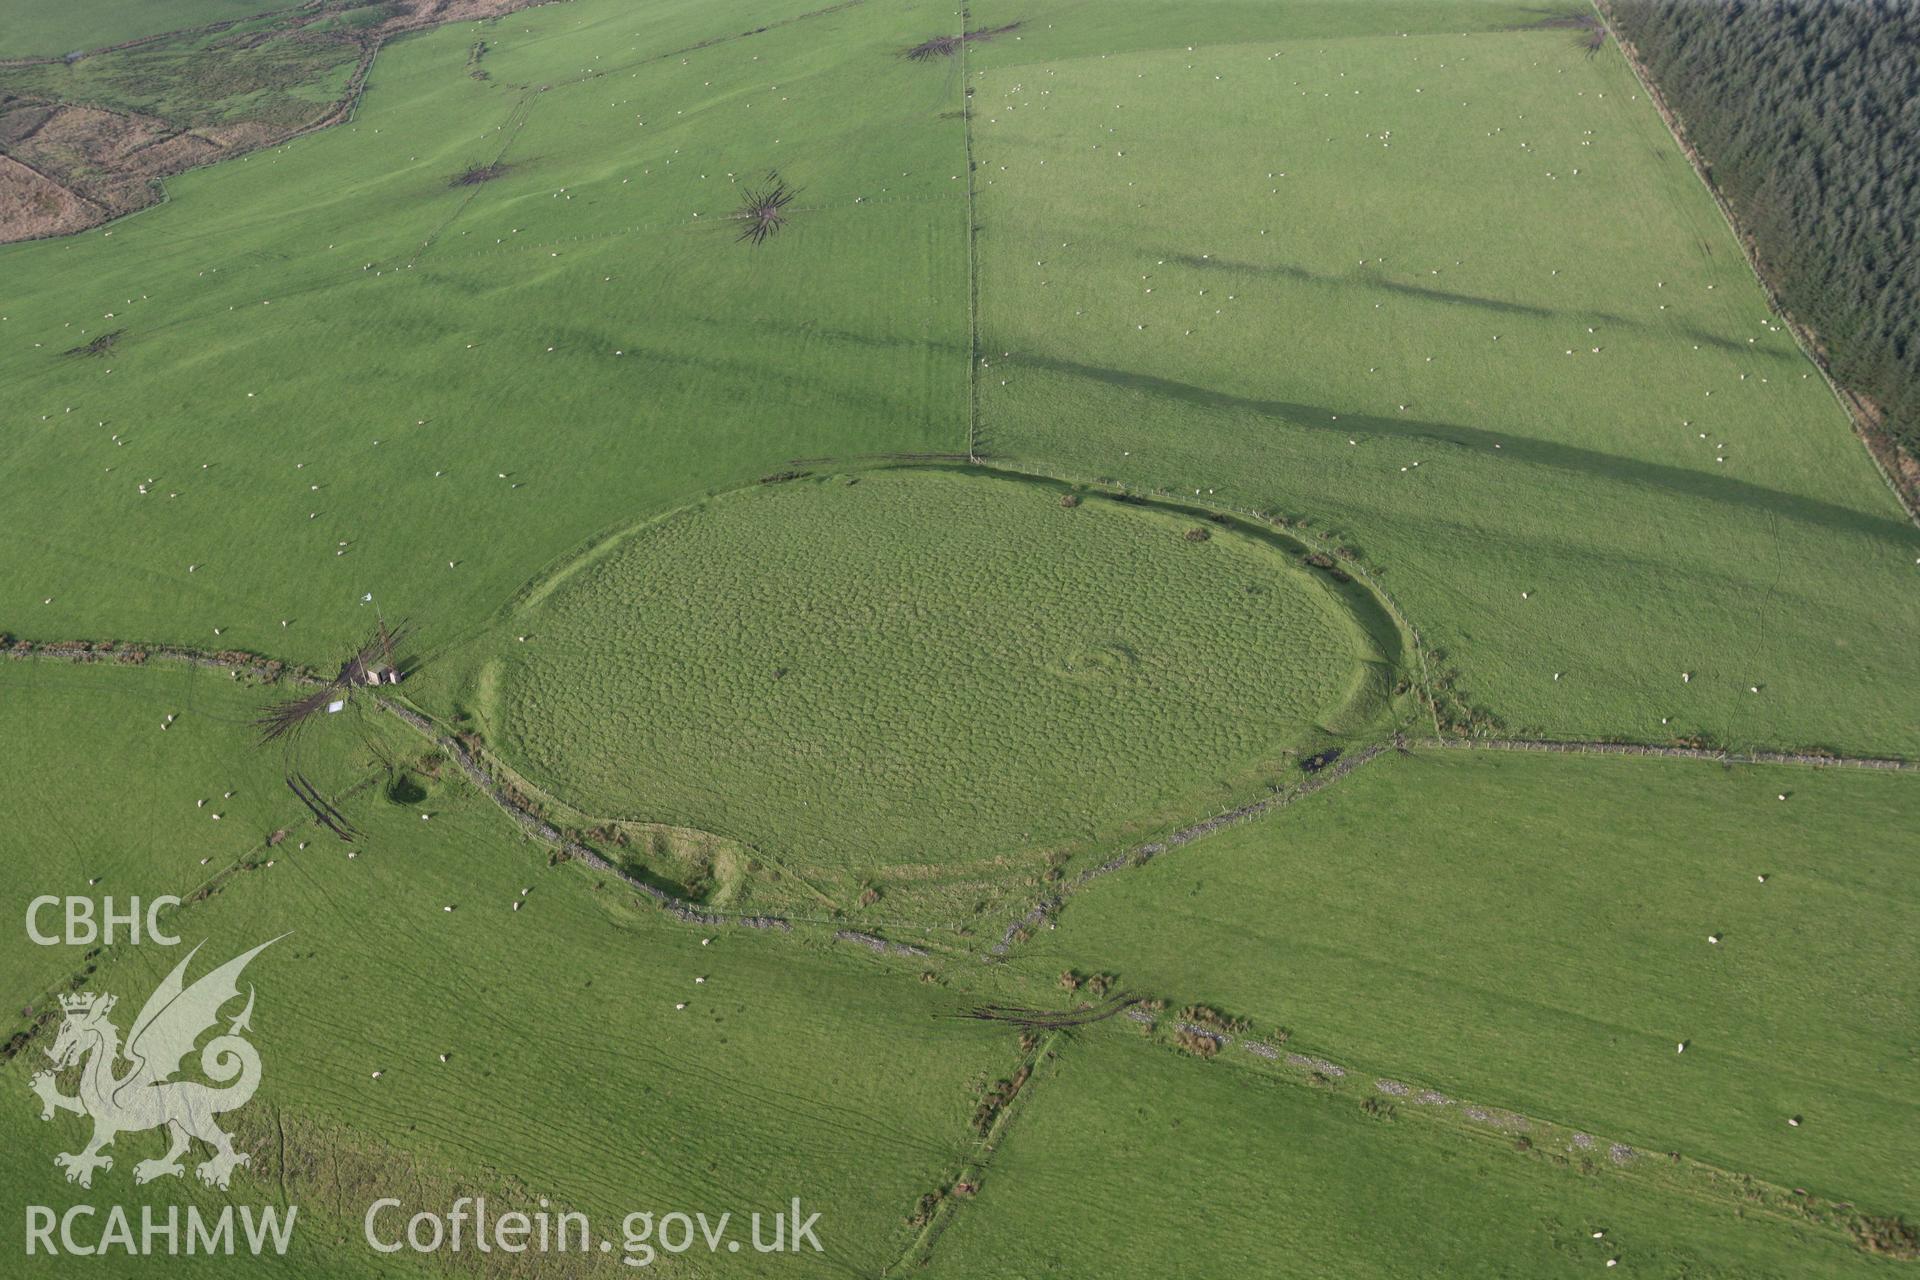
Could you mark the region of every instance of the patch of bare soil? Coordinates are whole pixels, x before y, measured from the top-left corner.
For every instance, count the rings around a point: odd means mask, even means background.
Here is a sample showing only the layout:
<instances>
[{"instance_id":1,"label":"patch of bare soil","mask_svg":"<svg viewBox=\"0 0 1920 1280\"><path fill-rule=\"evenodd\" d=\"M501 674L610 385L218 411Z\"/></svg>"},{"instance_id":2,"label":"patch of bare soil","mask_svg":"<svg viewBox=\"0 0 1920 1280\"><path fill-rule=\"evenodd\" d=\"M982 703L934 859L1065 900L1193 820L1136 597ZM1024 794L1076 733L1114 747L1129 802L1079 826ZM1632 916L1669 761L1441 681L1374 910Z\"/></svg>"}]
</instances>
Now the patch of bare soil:
<instances>
[{"instance_id":1,"label":"patch of bare soil","mask_svg":"<svg viewBox=\"0 0 1920 1280\"><path fill-rule=\"evenodd\" d=\"M223 39L181 59L173 42L183 37L200 38L231 23L139 40L135 52L117 51L120 57L156 57L154 75L187 75L207 102L188 101L172 116L119 111L43 97L0 95L0 243L75 233L159 201L161 179L337 123L351 114L377 49L390 38L445 23L498 17L544 0L388 0L383 21L362 28L324 26L322 20L353 6L357 0L324 0L288 13L274 27ZM340 99L308 107L284 92L298 86L301 67L339 66L342 53L357 64ZM212 102L258 92L266 103L251 114L210 124ZM307 52L300 58L282 56L295 45Z\"/></svg>"},{"instance_id":2,"label":"patch of bare soil","mask_svg":"<svg viewBox=\"0 0 1920 1280\"><path fill-rule=\"evenodd\" d=\"M103 166L124 167L130 157L168 136L172 132L163 120L149 116L123 115L90 107L58 105L49 113L33 137L25 145L49 160L83 156Z\"/></svg>"},{"instance_id":3,"label":"patch of bare soil","mask_svg":"<svg viewBox=\"0 0 1920 1280\"><path fill-rule=\"evenodd\" d=\"M108 215L67 188L18 161L0 153L0 243L58 234L103 220Z\"/></svg>"},{"instance_id":4,"label":"patch of bare soil","mask_svg":"<svg viewBox=\"0 0 1920 1280\"><path fill-rule=\"evenodd\" d=\"M449 185L453 187L459 187L480 185L503 177L512 167L499 161L489 164L472 167L450 180Z\"/></svg>"}]
</instances>

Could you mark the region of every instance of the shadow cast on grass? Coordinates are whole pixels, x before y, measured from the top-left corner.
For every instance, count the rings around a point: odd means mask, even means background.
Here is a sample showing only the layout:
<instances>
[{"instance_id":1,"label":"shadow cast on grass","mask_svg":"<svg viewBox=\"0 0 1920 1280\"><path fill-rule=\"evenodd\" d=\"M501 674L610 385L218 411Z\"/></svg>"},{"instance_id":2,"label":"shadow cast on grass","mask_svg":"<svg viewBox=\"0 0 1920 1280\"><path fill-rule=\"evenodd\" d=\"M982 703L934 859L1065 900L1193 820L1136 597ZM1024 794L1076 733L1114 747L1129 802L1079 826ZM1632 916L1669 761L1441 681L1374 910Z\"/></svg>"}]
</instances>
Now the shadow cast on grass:
<instances>
[{"instance_id":1,"label":"shadow cast on grass","mask_svg":"<svg viewBox=\"0 0 1920 1280\"><path fill-rule=\"evenodd\" d=\"M1815 526L1872 537L1907 541L1912 529L1906 523L1745 481L1554 442L1536 440L1451 423L1344 412L1335 426L1328 407L1295 402L1247 397L1147 374L1052 358L1027 356L1016 359L1021 365L1212 410L1258 415L1293 427L1345 437L1363 433L1455 445L1496 455L1597 479L1630 484L1784 516Z\"/></svg>"},{"instance_id":2,"label":"shadow cast on grass","mask_svg":"<svg viewBox=\"0 0 1920 1280\"><path fill-rule=\"evenodd\" d=\"M1497 315L1508 315L1547 320L1561 318L1576 322L1595 322L1643 330L1651 328L1644 322L1605 311L1567 311L1386 279L1373 271L1335 275L1288 264L1266 265L1179 253L1151 255L1157 261L1174 262L1193 269L1219 271L1340 288L1355 287L1374 290L1401 297L1452 306L1463 306ZM1753 346L1688 326L1676 326L1679 332L1692 341L1729 351L1753 354Z\"/></svg>"}]
</instances>

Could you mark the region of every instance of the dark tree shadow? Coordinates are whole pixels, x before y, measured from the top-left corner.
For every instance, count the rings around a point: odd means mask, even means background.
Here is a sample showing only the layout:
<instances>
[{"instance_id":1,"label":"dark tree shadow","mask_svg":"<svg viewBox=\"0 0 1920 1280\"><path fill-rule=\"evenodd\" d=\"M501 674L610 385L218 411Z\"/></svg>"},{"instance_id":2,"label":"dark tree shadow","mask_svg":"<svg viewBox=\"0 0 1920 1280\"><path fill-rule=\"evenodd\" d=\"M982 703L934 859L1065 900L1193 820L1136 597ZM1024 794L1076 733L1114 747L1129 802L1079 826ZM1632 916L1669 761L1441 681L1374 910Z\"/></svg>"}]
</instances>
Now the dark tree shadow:
<instances>
[{"instance_id":1,"label":"dark tree shadow","mask_svg":"<svg viewBox=\"0 0 1920 1280\"><path fill-rule=\"evenodd\" d=\"M1854 534L1905 541L1911 528L1905 523L1745 481L1559 443L1526 438L1450 423L1342 411L1335 426L1329 407L1288 401L1247 397L1151 375L1054 358L1027 356L1014 359L1017 365L1050 371L1189 405L1268 418L1300 429L1344 436L1362 433L1450 444L1492 454L1499 445L1498 456L1608 481L1620 482L1780 515L1813 525Z\"/></svg>"}]
</instances>

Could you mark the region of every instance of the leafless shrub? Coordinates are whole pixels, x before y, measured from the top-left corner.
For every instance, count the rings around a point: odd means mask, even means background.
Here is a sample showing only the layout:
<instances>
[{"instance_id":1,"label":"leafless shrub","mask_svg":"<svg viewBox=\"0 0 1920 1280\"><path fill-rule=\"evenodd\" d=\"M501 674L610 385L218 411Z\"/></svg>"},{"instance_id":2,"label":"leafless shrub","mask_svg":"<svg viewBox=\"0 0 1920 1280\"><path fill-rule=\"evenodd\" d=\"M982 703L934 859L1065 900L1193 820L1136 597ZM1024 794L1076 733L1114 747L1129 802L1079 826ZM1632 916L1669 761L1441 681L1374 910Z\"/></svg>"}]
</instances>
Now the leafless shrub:
<instances>
[{"instance_id":1,"label":"leafless shrub","mask_svg":"<svg viewBox=\"0 0 1920 1280\"><path fill-rule=\"evenodd\" d=\"M1220 1047L1219 1040L1203 1033L1181 1029L1174 1034L1175 1044L1184 1052L1203 1059L1211 1059L1217 1055Z\"/></svg>"},{"instance_id":2,"label":"leafless shrub","mask_svg":"<svg viewBox=\"0 0 1920 1280\"><path fill-rule=\"evenodd\" d=\"M980 29L960 35L945 35L932 38L902 51L902 56L909 60L918 62L953 56L958 53L964 44L988 41L1017 29L1023 25L1020 21L998 27Z\"/></svg>"},{"instance_id":3,"label":"leafless shrub","mask_svg":"<svg viewBox=\"0 0 1920 1280\"><path fill-rule=\"evenodd\" d=\"M759 245L778 233L786 224L788 207L797 192L788 187L777 172L770 171L763 186L748 189L742 204L732 216L744 224L737 240Z\"/></svg>"},{"instance_id":4,"label":"leafless shrub","mask_svg":"<svg viewBox=\"0 0 1920 1280\"><path fill-rule=\"evenodd\" d=\"M509 165L498 161L484 165L473 166L450 180L449 185L455 187L480 185L503 177L510 169Z\"/></svg>"},{"instance_id":5,"label":"leafless shrub","mask_svg":"<svg viewBox=\"0 0 1920 1280\"><path fill-rule=\"evenodd\" d=\"M66 350L63 354L70 357L96 357L108 354L112 351L126 330L116 329L96 336L88 342Z\"/></svg>"}]
</instances>

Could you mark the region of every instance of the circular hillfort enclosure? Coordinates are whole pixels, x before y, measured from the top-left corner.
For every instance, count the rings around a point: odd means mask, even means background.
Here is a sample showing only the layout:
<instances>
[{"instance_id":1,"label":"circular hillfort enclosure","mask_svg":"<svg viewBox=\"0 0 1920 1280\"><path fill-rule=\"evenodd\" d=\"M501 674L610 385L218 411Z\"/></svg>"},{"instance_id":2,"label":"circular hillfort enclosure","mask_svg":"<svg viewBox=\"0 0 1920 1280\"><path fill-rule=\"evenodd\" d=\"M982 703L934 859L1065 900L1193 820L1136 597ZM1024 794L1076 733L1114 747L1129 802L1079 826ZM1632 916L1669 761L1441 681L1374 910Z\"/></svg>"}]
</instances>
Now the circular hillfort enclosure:
<instances>
[{"instance_id":1,"label":"circular hillfort enclosure","mask_svg":"<svg viewBox=\"0 0 1920 1280\"><path fill-rule=\"evenodd\" d=\"M925 468L790 479L719 496L614 537L534 587L466 662L467 701L499 754L529 781L585 815L699 828L746 842L789 866L865 872L981 864L1017 851L1070 845L1209 810L1315 749L1378 726L1388 713L1398 651L1362 589L1306 567L1277 540L1233 524L1024 479Z\"/></svg>"}]
</instances>

